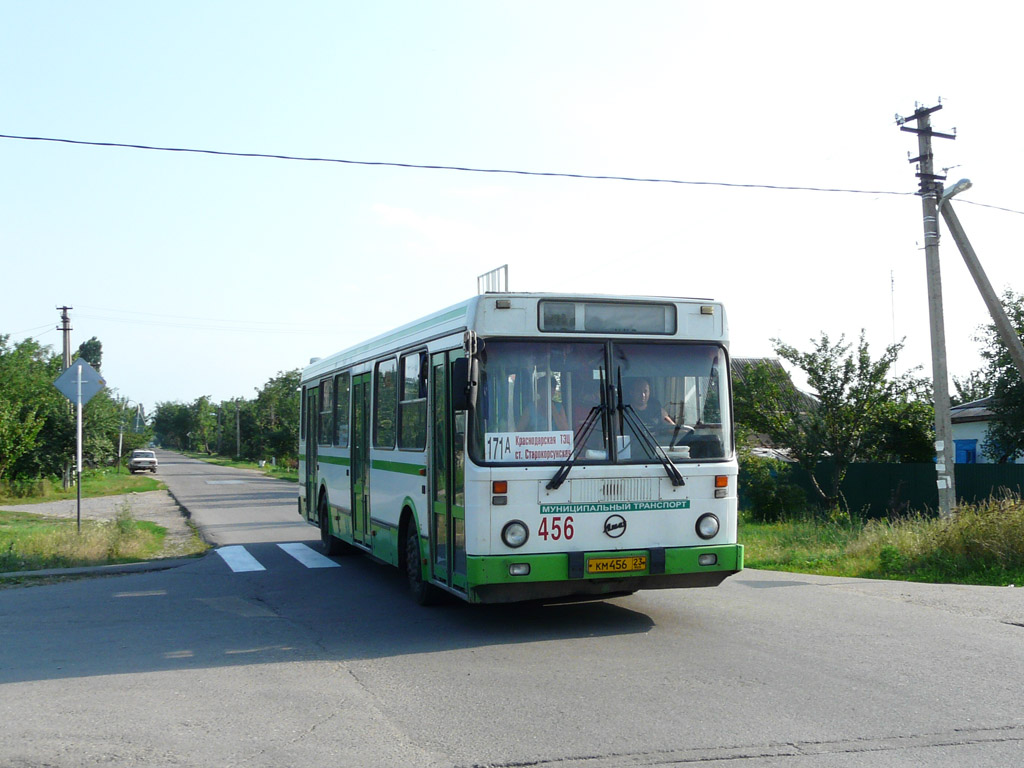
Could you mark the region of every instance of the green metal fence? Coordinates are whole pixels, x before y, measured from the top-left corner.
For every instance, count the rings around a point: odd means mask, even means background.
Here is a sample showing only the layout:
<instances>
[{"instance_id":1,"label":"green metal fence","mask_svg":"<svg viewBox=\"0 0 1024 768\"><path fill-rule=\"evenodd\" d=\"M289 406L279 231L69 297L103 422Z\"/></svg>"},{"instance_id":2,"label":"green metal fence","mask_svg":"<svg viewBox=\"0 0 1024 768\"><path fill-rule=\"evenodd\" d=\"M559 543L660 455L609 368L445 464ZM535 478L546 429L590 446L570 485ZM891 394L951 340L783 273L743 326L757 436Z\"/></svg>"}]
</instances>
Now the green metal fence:
<instances>
[{"instance_id":1,"label":"green metal fence","mask_svg":"<svg viewBox=\"0 0 1024 768\"><path fill-rule=\"evenodd\" d=\"M938 507L935 464L891 464L857 463L851 465L840 488L849 509L867 518L887 517L912 511L933 513ZM958 501L962 503L974 503L1009 492L1024 496L1024 465L1012 464L959 464L954 466ZM817 498L807 471L796 466L793 473L793 481L805 490L809 501ZM824 462L816 471L816 475L822 483L834 469Z\"/></svg>"}]
</instances>

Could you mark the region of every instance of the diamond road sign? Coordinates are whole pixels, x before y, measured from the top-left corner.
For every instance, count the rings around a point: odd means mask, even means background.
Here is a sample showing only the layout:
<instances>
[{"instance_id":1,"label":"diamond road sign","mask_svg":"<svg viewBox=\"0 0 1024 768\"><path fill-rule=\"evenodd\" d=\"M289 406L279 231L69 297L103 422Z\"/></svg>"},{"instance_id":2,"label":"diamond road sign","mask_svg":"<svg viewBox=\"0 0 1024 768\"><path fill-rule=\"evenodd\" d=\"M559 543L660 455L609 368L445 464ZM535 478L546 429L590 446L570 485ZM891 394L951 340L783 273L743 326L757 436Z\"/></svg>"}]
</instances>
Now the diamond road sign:
<instances>
[{"instance_id":1,"label":"diamond road sign","mask_svg":"<svg viewBox=\"0 0 1024 768\"><path fill-rule=\"evenodd\" d=\"M105 387L105 381L96 370L85 361L80 358L70 365L53 383L55 387L73 403L77 403L79 395L79 374L81 377L81 404L85 404L96 394Z\"/></svg>"}]
</instances>

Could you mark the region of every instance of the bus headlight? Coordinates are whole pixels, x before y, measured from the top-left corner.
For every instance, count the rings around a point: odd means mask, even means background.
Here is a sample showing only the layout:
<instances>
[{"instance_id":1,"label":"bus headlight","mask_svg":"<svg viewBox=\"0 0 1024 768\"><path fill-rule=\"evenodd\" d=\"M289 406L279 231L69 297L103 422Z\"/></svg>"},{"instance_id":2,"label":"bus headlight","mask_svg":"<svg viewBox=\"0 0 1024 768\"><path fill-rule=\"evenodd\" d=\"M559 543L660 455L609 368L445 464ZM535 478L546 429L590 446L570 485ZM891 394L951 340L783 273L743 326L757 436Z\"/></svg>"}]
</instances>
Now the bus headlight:
<instances>
[{"instance_id":1,"label":"bus headlight","mask_svg":"<svg viewBox=\"0 0 1024 768\"><path fill-rule=\"evenodd\" d=\"M706 540L714 538L718 533L720 529L720 520L713 514L708 513L699 517L696 523L696 532L699 537Z\"/></svg>"},{"instance_id":2,"label":"bus headlight","mask_svg":"<svg viewBox=\"0 0 1024 768\"><path fill-rule=\"evenodd\" d=\"M501 534L502 541L508 546L512 548L519 548L528 541L529 533L527 526L522 521L514 520L507 523L503 528Z\"/></svg>"}]
</instances>

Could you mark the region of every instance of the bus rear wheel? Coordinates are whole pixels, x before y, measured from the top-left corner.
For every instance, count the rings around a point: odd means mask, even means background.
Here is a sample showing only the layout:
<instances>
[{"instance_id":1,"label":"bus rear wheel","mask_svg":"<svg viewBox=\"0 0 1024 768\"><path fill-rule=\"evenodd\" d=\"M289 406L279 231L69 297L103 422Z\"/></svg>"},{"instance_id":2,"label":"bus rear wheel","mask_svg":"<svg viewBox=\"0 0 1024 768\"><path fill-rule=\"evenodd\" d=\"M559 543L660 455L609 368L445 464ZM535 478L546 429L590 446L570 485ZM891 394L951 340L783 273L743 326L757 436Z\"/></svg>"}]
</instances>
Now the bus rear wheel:
<instances>
[{"instance_id":1,"label":"bus rear wheel","mask_svg":"<svg viewBox=\"0 0 1024 768\"><path fill-rule=\"evenodd\" d=\"M406 574L410 591L416 603L420 605L430 605L436 603L439 596L438 590L433 586L423 581L420 544L420 538L414 519L409 519L406 526L405 551Z\"/></svg>"}]
</instances>

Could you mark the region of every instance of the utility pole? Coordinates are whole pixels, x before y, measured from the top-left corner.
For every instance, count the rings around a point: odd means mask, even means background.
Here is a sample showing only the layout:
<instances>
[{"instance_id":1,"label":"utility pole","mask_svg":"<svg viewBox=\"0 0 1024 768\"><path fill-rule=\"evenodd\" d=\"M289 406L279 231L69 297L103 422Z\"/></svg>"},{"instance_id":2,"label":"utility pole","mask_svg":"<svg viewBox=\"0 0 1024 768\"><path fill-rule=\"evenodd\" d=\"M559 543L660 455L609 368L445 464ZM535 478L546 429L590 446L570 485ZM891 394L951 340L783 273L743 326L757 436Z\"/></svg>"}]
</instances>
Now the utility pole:
<instances>
[{"instance_id":1,"label":"utility pole","mask_svg":"<svg viewBox=\"0 0 1024 768\"><path fill-rule=\"evenodd\" d=\"M931 114L941 109L942 104L931 107L917 106L913 116L905 118L897 116L897 123L902 131L918 134L919 155L908 162L918 163L919 193L922 197L932 361L933 385L935 404L936 460L937 482L940 512L943 517L951 517L956 506L955 480L948 378L946 358L939 253L938 203L943 191L942 181L947 177L935 174L931 144L932 136L955 139L955 135L936 132L931 127ZM917 128L907 127L908 122L917 122Z\"/></svg>"},{"instance_id":2,"label":"utility pole","mask_svg":"<svg viewBox=\"0 0 1024 768\"><path fill-rule=\"evenodd\" d=\"M67 306L57 307L61 312L61 325L57 326L57 330L62 331L63 345L62 372L68 369L71 364L70 333L72 329L68 312L74 308ZM62 480L62 486L64 490L70 489L72 475L70 462L66 462L64 468Z\"/></svg>"},{"instance_id":3,"label":"utility pole","mask_svg":"<svg viewBox=\"0 0 1024 768\"><path fill-rule=\"evenodd\" d=\"M73 330L70 324L70 318L68 312L74 307L65 306L56 308L61 311L61 325L56 329L62 331L63 341L63 356L62 371L71 366L70 332Z\"/></svg>"}]
</instances>

